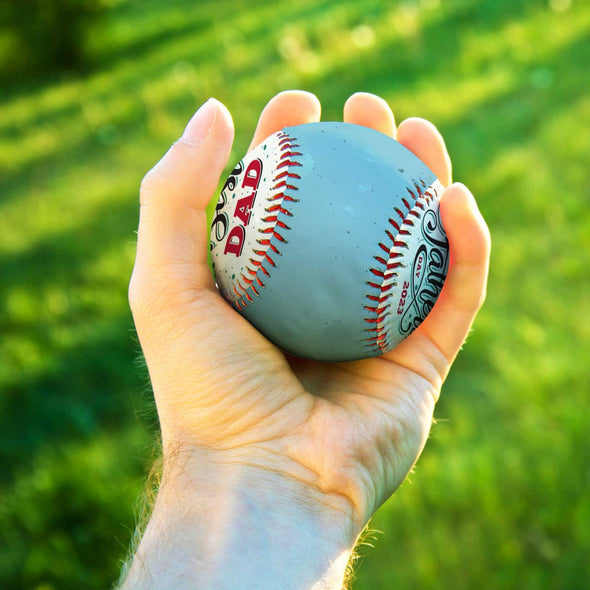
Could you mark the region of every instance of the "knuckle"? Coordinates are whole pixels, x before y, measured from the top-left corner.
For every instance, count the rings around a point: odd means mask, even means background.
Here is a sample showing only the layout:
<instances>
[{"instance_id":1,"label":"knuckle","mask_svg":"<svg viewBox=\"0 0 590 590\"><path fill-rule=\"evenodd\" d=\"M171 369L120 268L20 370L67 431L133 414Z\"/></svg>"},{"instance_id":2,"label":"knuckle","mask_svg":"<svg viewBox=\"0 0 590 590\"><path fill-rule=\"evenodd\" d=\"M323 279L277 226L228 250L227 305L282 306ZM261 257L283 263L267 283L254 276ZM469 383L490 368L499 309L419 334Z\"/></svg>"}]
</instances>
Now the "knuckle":
<instances>
[{"instance_id":1,"label":"knuckle","mask_svg":"<svg viewBox=\"0 0 590 590\"><path fill-rule=\"evenodd\" d=\"M155 192L160 184L156 168L153 168L147 172L141 181L140 186L140 204L145 206L151 201Z\"/></svg>"},{"instance_id":2,"label":"knuckle","mask_svg":"<svg viewBox=\"0 0 590 590\"><path fill-rule=\"evenodd\" d=\"M141 291L138 287L138 281L136 272L134 270L131 276L128 287L128 299L129 305L133 315L135 316L137 311L139 308L139 303L141 299L142 295Z\"/></svg>"},{"instance_id":3,"label":"knuckle","mask_svg":"<svg viewBox=\"0 0 590 590\"><path fill-rule=\"evenodd\" d=\"M176 149L174 144L161 160L154 165L143 177L140 184L140 199L142 199L142 205L153 199L171 179L171 173L169 169L174 162L174 158L170 154ZM172 178L175 176L172 173Z\"/></svg>"},{"instance_id":4,"label":"knuckle","mask_svg":"<svg viewBox=\"0 0 590 590\"><path fill-rule=\"evenodd\" d=\"M478 299L477 299L475 308L476 312L480 310L483 306L485 302L487 295L487 284L484 284Z\"/></svg>"},{"instance_id":5,"label":"knuckle","mask_svg":"<svg viewBox=\"0 0 590 590\"><path fill-rule=\"evenodd\" d=\"M135 268L132 273L128 287L128 302L133 316L136 320L140 318L145 314L143 312L146 307L147 297L145 282L141 273Z\"/></svg>"}]
</instances>

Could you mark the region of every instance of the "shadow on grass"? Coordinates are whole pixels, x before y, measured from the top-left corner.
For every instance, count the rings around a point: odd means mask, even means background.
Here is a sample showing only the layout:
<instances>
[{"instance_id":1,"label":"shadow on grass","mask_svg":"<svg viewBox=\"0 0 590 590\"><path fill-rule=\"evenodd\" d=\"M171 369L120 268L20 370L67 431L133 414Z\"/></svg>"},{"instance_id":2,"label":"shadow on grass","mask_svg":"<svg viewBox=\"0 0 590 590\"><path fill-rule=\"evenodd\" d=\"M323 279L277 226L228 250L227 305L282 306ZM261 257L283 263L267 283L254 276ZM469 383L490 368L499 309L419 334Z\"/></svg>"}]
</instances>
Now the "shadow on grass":
<instances>
[{"instance_id":1,"label":"shadow on grass","mask_svg":"<svg viewBox=\"0 0 590 590\"><path fill-rule=\"evenodd\" d=\"M477 27L499 35L508 22L524 18L529 8L539 3L501 3L492 7L483 7L476 3L460 3L446 11L445 16L427 23L413 40L397 37L366 59L350 61L325 74L320 81L310 80L310 87L322 98L327 96L328 111L340 106L353 90L366 89L381 94L410 89L427 79L440 80L450 65L457 62L462 50L458 33L468 27ZM104 85L98 85L83 101L104 100L111 102L117 96L131 97L136 104L133 109L118 120L114 118L105 125L118 136L123 137L144 126L148 117L147 106L138 92L148 81L160 79L168 73L180 57L171 55L166 59L148 59L149 56L157 57L160 48L168 47L173 42L181 42L195 36L194 27L211 36L213 30L208 27L214 14L210 11L205 15L188 15L186 23L170 23L169 29L153 33L147 37L140 37L122 48L116 58L107 52L103 60L104 74L115 67L113 78ZM72 139L64 135L59 147L50 154L43 155L4 175L3 199L13 198L25 191L32 178L41 178L67 166L73 152L79 160L90 157L94 151L108 149L104 144L103 129L89 129L87 134L73 134ZM256 61L234 71L230 65L221 74L234 89L281 63L282 59L271 46ZM49 112L38 111L27 122L28 126L56 123L64 117L81 118L80 101L72 98L70 104ZM209 45L205 42L194 46L183 58L197 66L205 65L212 59ZM518 84L512 90L513 95L524 91L529 78L526 68L534 68L535 64L519 65L512 61L505 66L518 74ZM294 21L316 18L331 4L327 2L318 6L299 8ZM262 19L255 32L261 37L271 39L275 23ZM182 96L164 98L169 104L177 101L191 111L194 98L187 93L183 100ZM581 42L567 54L557 55L553 61L580 59L576 51L582 49ZM117 75L116 65L137 58L139 66ZM16 136L21 130L8 125L5 134ZM550 105L556 88L551 88L544 104ZM451 92L447 87L440 92ZM538 68L546 65L539 61ZM463 119L457 126L464 126Z\"/></svg>"},{"instance_id":2,"label":"shadow on grass","mask_svg":"<svg viewBox=\"0 0 590 590\"><path fill-rule=\"evenodd\" d=\"M3 465L0 482L6 483L18 472L26 471L40 449L47 445L62 445L70 440L89 440L102 431L115 431L132 425L150 413L151 397L146 393L146 377L138 362L139 347L134 338L131 318L127 315L96 322L86 330L81 342L57 352L52 366L39 374L23 376L5 388L0 402L3 430L0 442L0 461ZM142 391L146 394L140 399Z\"/></svg>"},{"instance_id":3,"label":"shadow on grass","mask_svg":"<svg viewBox=\"0 0 590 590\"><path fill-rule=\"evenodd\" d=\"M118 246L124 252L124 246L135 241L139 205L135 196L122 195L119 200L107 200L89 212L88 217L70 229L34 242L30 249L0 258L0 274L3 278L0 288L0 294L17 286L25 287L31 292L42 292L47 285L57 284L67 292L87 284L88 269L96 258ZM0 301L0 309L4 300L3 297Z\"/></svg>"},{"instance_id":4,"label":"shadow on grass","mask_svg":"<svg viewBox=\"0 0 590 590\"><path fill-rule=\"evenodd\" d=\"M158 48L163 47L173 41L199 35L214 23L216 16L202 12L189 15L181 22L170 23L162 22L158 30L148 35L141 35L129 42L118 46L110 46L105 44L101 53L97 56L94 66L94 72L101 73L110 70L113 65L124 60L140 61L146 58L150 54L157 52Z\"/></svg>"},{"instance_id":5,"label":"shadow on grass","mask_svg":"<svg viewBox=\"0 0 590 590\"><path fill-rule=\"evenodd\" d=\"M36 342L51 349L50 363L38 372L15 373L0 399L0 417L4 425L0 441L1 487L9 487L12 476L29 470L43 450L91 440L104 431L118 438L127 427L145 421L150 429L155 425L151 395L145 393L148 377L137 361L139 349L134 337L130 315L117 307L108 316L100 314L93 305L74 304L63 321L79 330L79 338L67 345L55 340L51 325L1 325L6 335L33 328ZM511 59L504 66L512 71L512 85L502 93L483 100L445 125L445 137L458 149L452 150L456 166L467 177L475 177L481 163L490 161L507 148L529 141L547 116L570 108L588 86L582 64L590 61L588 43L578 39L544 60L538 59L524 63ZM506 23L524 18L529 7L540 7L541 2L505 2L493 3L460 2L442 18L424 27L415 43L397 39L380 48L372 60L353 60L329 72L320 80L311 79L310 86L328 106L327 115L335 114L352 90L362 89L389 95L417 88L424 80L453 79L446 69L460 58L462 48L455 32L470 27L499 34ZM118 203L107 202L74 229L33 244L29 250L0 261L1 291L17 287L38 294L55 284L68 295L88 286L87 266L99 258L99 249L111 250L131 241L136 222L136 203L134 199ZM80 556L70 587L83 587L85 572L98 576L113 554L93 550L93 543L112 533L100 533L103 519L126 523L123 513L95 501L90 490L83 493L67 478L57 481L51 494L34 496L29 506L37 505L36 500L50 497L56 508L47 516L46 535L38 545L63 542L52 533L55 528L75 542L62 554ZM454 395L442 397L437 413L444 416L454 396L469 398L471 419L478 424L498 417L502 409L489 400L489 378L494 372L486 346L498 345L498 341L479 340L477 330L458 359L446 389ZM87 163L109 149L91 131L70 141L65 137L58 150L32 161L3 180L2 199L15 199L30 189L31 181L73 170L72 156ZM172 42L189 39L197 25L189 22L137 39L118 52L105 50L99 72L106 73L122 60L146 60ZM175 62L157 59L112 80L111 86L96 93L114 92L117 96L132 95L148 80L162 78ZM272 46L260 61L223 75L227 84L237 88L281 60ZM147 112L138 96L136 109L115 122L119 135L133 141L134 129L144 129ZM65 117L79 117L79 105L70 104L48 112L33 113L31 124L57 123ZM501 223L511 196L508 185L501 197L486 204L491 219ZM277 20L269 20L256 28L257 33L272 38L271 31ZM209 57L205 48L198 48L187 58L206 63ZM300 16L311 15L334 3L326 2L318 8L302 7ZM533 84L535 70L551 74L541 86ZM83 508L62 509L78 492ZM28 559L29 546L22 542L22 564ZM66 579L49 578L61 587L67 587ZM572 571L584 572L581 561ZM111 291L126 295L110 285Z\"/></svg>"},{"instance_id":6,"label":"shadow on grass","mask_svg":"<svg viewBox=\"0 0 590 590\"><path fill-rule=\"evenodd\" d=\"M105 289L122 299L113 305L113 310L126 308L125 278L120 287L100 284L100 280L88 276L87 269L104 251L132 241L137 212L137 204L133 200L116 203L108 202L94 212L92 217L72 230L42 241L28 251L0 260L0 275L4 277L0 293L19 288L40 296L39 318L34 322L18 322L7 315L2 327L6 338L28 333L40 348L51 351L48 366L39 373L20 373L7 367L12 376L0 400L0 416L5 424L0 442L0 461L4 467L0 479L4 481L11 478L15 469L26 469L34 457L38 447L48 444L60 444L71 438L90 438L100 430L126 427L134 414L131 396L139 394L143 388L136 364L140 347L135 341L130 313L104 315L96 301L86 301L77 293L81 289ZM50 287L59 289L70 300L68 310L60 317L54 317L44 307L41 296ZM61 344L59 333L64 330L75 334L74 342ZM98 281L96 287L90 287L92 280ZM0 295L3 304L7 299Z\"/></svg>"},{"instance_id":7,"label":"shadow on grass","mask_svg":"<svg viewBox=\"0 0 590 590\"><path fill-rule=\"evenodd\" d=\"M103 403L104 390L116 389L118 379L129 384L133 355L116 330L127 331L131 325L120 319L113 324L98 320L92 329L96 334L87 346L57 354L55 369L44 375L18 380L4 402L4 416L12 415L20 405L26 412L17 423L28 433L30 454L40 441L71 434L79 435L93 431L99 423L121 420L116 402ZM458 138L464 145L462 152L467 169L476 170L477 162L486 161L510 142L522 142L548 110L568 108L572 99L571 85L578 83L580 58L589 52L585 40L578 40L547 60L514 66L516 84L505 94L480 103L468 111L447 129L448 136ZM31 250L0 262L0 273L7 278L5 287L30 283L30 288L40 290L57 279L65 285L76 285L85 280L84 268L97 254L97 243L106 249L131 238L128 220L135 222L135 202L115 205L109 203L97 210L92 220L81 225L72 231L35 245ZM352 85L383 93L413 86L425 77L438 76L445 64L458 56L461 47L451 34L440 39L439 28L461 27L473 20L476 6L469 6L448 16L444 22L436 22L423 30L421 46L413 54L400 40L380 50L381 58L371 63L350 63L329 73L315 88L319 95L330 95L333 105L335 91L347 96ZM74 144L65 142L59 150L42 160L33 163L8 182L13 195L19 194L28 184L32 172L39 173L39 168L58 169L67 166L73 151L83 160L95 150L94 140L90 136ZM531 87L529 73L536 68L557 68L565 63L570 67L559 69L560 83L542 90ZM509 4L512 10L487 24L488 28L504 26L507 19L521 17L525 11L520 5ZM141 122L142 113L138 111L123 124L129 131ZM17 449L18 461L10 458L10 452L4 453L8 466L22 463L26 451ZM23 433L16 428L7 432L9 449ZM164 44L179 31L187 32L191 27L181 27L173 33L169 31L157 38ZM151 45L144 39L133 51L147 51ZM128 80L119 91L125 92L134 80ZM50 417L39 431L42 415ZM252 72L246 71L242 75L247 78ZM151 72L156 75L165 68Z\"/></svg>"},{"instance_id":8,"label":"shadow on grass","mask_svg":"<svg viewBox=\"0 0 590 590\"><path fill-rule=\"evenodd\" d=\"M6 279L0 288L0 302L4 301L1 291L18 289L41 296L48 289L56 288L72 300L69 309L56 319L40 303L39 318L21 325L16 321L1 325L4 337L31 336L37 347L47 351L47 361L38 369L33 362L26 372L13 368L0 396L0 420L3 434L0 438L0 496L6 497L6 505L0 508L0 543L9 548L0 561L0 576L6 589L45 586L54 588L109 587L117 574L134 526L132 507L151 451L139 442L125 447L129 432L145 431L145 439L155 438L157 420L146 369L142 360L130 313L126 310L125 277L118 286L86 272L104 251L132 241L138 207L134 200L105 203L76 228L35 244L31 250L0 260L0 274ZM99 291L104 288L115 300L110 311L103 311L100 303L80 297L80 291ZM65 343L59 336L63 331L70 335ZM96 446L101 440L111 444Z\"/></svg>"}]
</instances>

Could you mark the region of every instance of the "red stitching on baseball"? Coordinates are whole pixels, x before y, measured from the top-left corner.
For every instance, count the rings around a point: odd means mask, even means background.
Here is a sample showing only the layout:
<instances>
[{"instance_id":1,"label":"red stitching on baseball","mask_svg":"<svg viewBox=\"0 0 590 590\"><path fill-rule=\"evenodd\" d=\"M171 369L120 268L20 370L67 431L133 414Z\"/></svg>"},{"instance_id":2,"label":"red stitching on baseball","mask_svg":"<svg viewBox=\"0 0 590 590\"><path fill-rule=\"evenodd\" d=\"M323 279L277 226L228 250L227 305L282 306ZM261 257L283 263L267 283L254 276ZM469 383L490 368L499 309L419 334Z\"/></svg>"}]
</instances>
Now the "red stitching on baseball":
<instances>
[{"instance_id":1,"label":"red stitching on baseball","mask_svg":"<svg viewBox=\"0 0 590 590\"><path fill-rule=\"evenodd\" d=\"M393 234L388 230L386 228L385 232L386 234L392 242L396 239L395 238ZM394 225L394 227L397 227L398 232L399 230L399 226L396 225L398 224L393 224L392 221L393 220L389 220L392 225Z\"/></svg>"},{"instance_id":2,"label":"red stitching on baseball","mask_svg":"<svg viewBox=\"0 0 590 590\"><path fill-rule=\"evenodd\" d=\"M375 326L370 328L366 328L365 331L371 333L376 333L378 334L384 332L385 328L386 327L381 325L379 326ZM373 340L379 337L377 335L376 337L370 338L370 340Z\"/></svg>"},{"instance_id":3,"label":"red stitching on baseball","mask_svg":"<svg viewBox=\"0 0 590 590\"><path fill-rule=\"evenodd\" d=\"M297 190L297 187L290 185L285 181L282 181L270 189L272 190L276 190L280 188L285 187L285 189L292 190Z\"/></svg>"},{"instance_id":4,"label":"red stitching on baseball","mask_svg":"<svg viewBox=\"0 0 590 590\"><path fill-rule=\"evenodd\" d=\"M299 199L294 198L284 194L285 193L278 193L278 194L268 198L267 201L272 202L276 201L280 199L281 201L283 200L289 202L299 202Z\"/></svg>"},{"instance_id":5,"label":"red stitching on baseball","mask_svg":"<svg viewBox=\"0 0 590 590\"><path fill-rule=\"evenodd\" d=\"M254 257L249 259L250 266L246 266L246 270L253 278L248 280L243 274L244 281L249 285L246 289L237 281L240 289L244 292L240 295L234 286L234 291L239 298L235 305L240 309L244 308L254 300L248 289L255 295L259 297L259 292L255 286L254 281L262 288L266 288L260 276L270 277L271 267L276 267L274 256L281 256L279 244L284 244L288 242L282 234L283 230L289 230L290 226L279 219L279 216L292 217L293 213L285 205L300 202L296 198L285 193L297 191L298 187L292 182L301 179L300 175L293 172L291 168L303 165L294 158L304 155L295 149L300 147L294 138L288 136L283 132L278 133L279 161L276 167L277 172L272 179L273 186L269 190L270 194L265 198L269 205L265 210L268 215L259 220L267 227L261 227L257 230L263 236L255 241L260 247L252 250ZM267 265L263 264L266 260Z\"/></svg>"},{"instance_id":6,"label":"red stitching on baseball","mask_svg":"<svg viewBox=\"0 0 590 590\"><path fill-rule=\"evenodd\" d=\"M366 339L368 343L372 343L373 344L382 352L386 352L387 350L386 343L382 341L386 340L387 336L386 334L379 334L379 335L369 338Z\"/></svg>"},{"instance_id":7,"label":"red stitching on baseball","mask_svg":"<svg viewBox=\"0 0 590 590\"><path fill-rule=\"evenodd\" d=\"M381 314L381 317L369 318L364 318L364 321L367 323L376 323L381 322L384 317L386 317L391 314Z\"/></svg>"},{"instance_id":8,"label":"red stitching on baseball","mask_svg":"<svg viewBox=\"0 0 590 590\"><path fill-rule=\"evenodd\" d=\"M286 135L282 132L281 133L280 131L279 136L283 136L283 139L279 141L279 147L283 150L287 149L291 147L299 147L299 144L293 143L290 142L295 141L290 137Z\"/></svg>"},{"instance_id":9,"label":"red stitching on baseball","mask_svg":"<svg viewBox=\"0 0 590 590\"><path fill-rule=\"evenodd\" d=\"M265 209L265 212L272 213L276 211L278 211L282 213L287 216L293 216L292 212L284 208L283 208L281 203L279 203Z\"/></svg>"},{"instance_id":10,"label":"red stitching on baseball","mask_svg":"<svg viewBox=\"0 0 590 590\"><path fill-rule=\"evenodd\" d=\"M388 297L386 296L380 296L382 297L371 295L370 294L365 297L371 301L373 301L379 303L379 304L387 300Z\"/></svg>"},{"instance_id":11,"label":"red stitching on baseball","mask_svg":"<svg viewBox=\"0 0 590 590\"><path fill-rule=\"evenodd\" d=\"M286 159L288 160L284 160L277 165L277 169L287 166L302 166L302 164L298 162L290 160Z\"/></svg>"},{"instance_id":12,"label":"red stitching on baseball","mask_svg":"<svg viewBox=\"0 0 590 590\"><path fill-rule=\"evenodd\" d=\"M413 183L413 187L406 186L406 191L413 201L412 206L407 198L401 197L401 201L407 210L405 215L399 207L393 207L394 212L400 217L401 223L392 218L388 219L389 225L384 230L387 237L391 243L391 248L382 242L376 243L380 250L386 253L387 257L376 254L373 258L381 267L368 269L380 282L366 281L367 286L375 291L365 294L368 304L364 306L368 316L363 318L365 323L371 326L366 328L367 336L365 340L368 347L373 353L380 354L391 349L387 320L391 315L392 296L397 285L397 269L404 266L403 259L404 253L409 247L403 236L411 236L411 228L416 225L415 219L421 219L423 213L432 200L438 197L437 186L428 186L422 178L419 183ZM389 228L395 228L395 235L391 232Z\"/></svg>"},{"instance_id":13,"label":"red stitching on baseball","mask_svg":"<svg viewBox=\"0 0 590 590\"><path fill-rule=\"evenodd\" d=\"M299 152L295 152L287 151L281 155L279 159L283 160L287 158L291 158L293 156L302 156L303 154Z\"/></svg>"},{"instance_id":14,"label":"red stitching on baseball","mask_svg":"<svg viewBox=\"0 0 590 590\"><path fill-rule=\"evenodd\" d=\"M386 285L380 284L375 283L371 281L366 281L366 284L374 288L379 290L383 293L388 292L393 286L393 284Z\"/></svg>"},{"instance_id":15,"label":"red stitching on baseball","mask_svg":"<svg viewBox=\"0 0 590 590\"><path fill-rule=\"evenodd\" d=\"M275 182L280 179L285 177L289 178L293 178L300 179L301 177L302 176L292 173L291 173L287 170L288 171L284 171L275 177L273 180Z\"/></svg>"},{"instance_id":16,"label":"red stitching on baseball","mask_svg":"<svg viewBox=\"0 0 590 590\"><path fill-rule=\"evenodd\" d=\"M280 253L278 249L271 242L270 244L270 239L266 239L268 240L257 240L257 243L263 246L266 246L272 250L276 253L280 255ZM259 256L264 256L266 252L264 251L266 250L253 250L254 253Z\"/></svg>"}]
</instances>

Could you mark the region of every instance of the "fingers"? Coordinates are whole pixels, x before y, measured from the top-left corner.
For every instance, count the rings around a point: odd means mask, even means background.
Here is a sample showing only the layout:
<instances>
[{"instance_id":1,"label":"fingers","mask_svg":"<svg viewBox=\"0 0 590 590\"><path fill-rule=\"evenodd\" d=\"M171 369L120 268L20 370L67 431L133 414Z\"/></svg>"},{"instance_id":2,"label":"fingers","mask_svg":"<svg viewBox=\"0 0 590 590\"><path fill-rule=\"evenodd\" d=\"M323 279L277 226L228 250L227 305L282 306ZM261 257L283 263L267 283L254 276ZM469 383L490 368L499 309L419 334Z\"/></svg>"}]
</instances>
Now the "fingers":
<instances>
[{"instance_id":1,"label":"fingers","mask_svg":"<svg viewBox=\"0 0 590 590\"><path fill-rule=\"evenodd\" d=\"M145 177L142 182L140 194L140 215L136 261L130 287L130 300L137 300L155 289L182 292L213 284L207 262L209 242L206 218L206 207L216 188L222 171L228 159L233 139L233 124L230 114L222 104L212 98L201 107L188 124L182 136Z\"/></svg>"},{"instance_id":2,"label":"fingers","mask_svg":"<svg viewBox=\"0 0 590 590\"><path fill-rule=\"evenodd\" d=\"M371 127L394 138L396 133L394 116L388 104L381 97L365 92L358 92L350 97L344 105L344 121L347 123L352 123L366 127Z\"/></svg>"},{"instance_id":3,"label":"fingers","mask_svg":"<svg viewBox=\"0 0 590 590\"><path fill-rule=\"evenodd\" d=\"M373 128L389 136L395 137L396 132L394 116L387 102L381 98L372 94L359 92L352 95L346 102L344 106L344 121L346 122Z\"/></svg>"},{"instance_id":4,"label":"fingers","mask_svg":"<svg viewBox=\"0 0 590 590\"><path fill-rule=\"evenodd\" d=\"M430 168L445 187L450 185L452 176L451 163L443 138L433 124L421 118L410 118L402 122L399 126L397 132L397 140L401 143L418 157Z\"/></svg>"},{"instance_id":5,"label":"fingers","mask_svg":"<svg viewBox=\"0 0 590 590\"><path fill-rule=\"evenodd\" d=\"M321 113L321 105L316 96L308 92L296 90L291 90L280 93L271 99L261 113L249 150L254 148L272 134L284 127L319 121Z\"/></svg>"},{"instance_id":6,"label":"fingers","mask_svg":"<svg viewBox=\"0 0 590 590\"><path fill-rule=\"evenodd\" d=\"M436 175L444 186L448 186L451 182L451 162L443 138L433 124L423 119L417 118L411 118L403 121L397 130L394 116L387 102L378 96L367 93L355 93L346 101L344 108L344 121L373 128L395 138L424 162Z\"/></svg>"},{"instance_id":7,"label":"fingers","mask_svg":"<svg viewBox=\"0 0 590 590\"><path fill-rule=\"evenodd\" d=\"M413 342L426 335L437 345L447 359L454 358L466 337L475 315L484 300L490 247L489 232L472 195L463 185L457 184L446 190L441 201L441 215L449 237L451 252L451 265L445 286L435 307L420 328ZM366 93L357 93L350 97L344 106L344 121L368 126L394 137L419 158L430 168L445 187L450 186L452 173L451 162L442 136L433 124L421 118L411 118L404 121L396 128L393 114L387 103L379 97ZM412 337L402 348L412 347Z\"/></svg>"},{"instance_id":8,"label":"fingers","mask_svg":"<svg viewBox=\"0 0 590 590\"><path fill-rule=\"evenodd\" d=\"M182 215L187 207L205 210L218 181L218 177L227 161L233 138L233 123L230 114L222 103L210 98L195 114L188 123L181 137L155 166L147 173L142 182L140 198L141 205L176 211Z\"/></svg>"},{"instance_id":9,"label":"fingers","mask_svg":"<svg viewBox=\"0 0 590 590\"><path fill-rule=\"evenodd\" d=\"M464 185L457 183L449 187L443 194L440 204L442 221L449 239L450 253L450 265L445 283L440 295L433 309L415 333L407 341L416 340L421 336L427 336L450 362L455 357L466 337L477 312L485 299L491 242L488 228L477 207L474 197Z\"/></svg>"}]
</instances>

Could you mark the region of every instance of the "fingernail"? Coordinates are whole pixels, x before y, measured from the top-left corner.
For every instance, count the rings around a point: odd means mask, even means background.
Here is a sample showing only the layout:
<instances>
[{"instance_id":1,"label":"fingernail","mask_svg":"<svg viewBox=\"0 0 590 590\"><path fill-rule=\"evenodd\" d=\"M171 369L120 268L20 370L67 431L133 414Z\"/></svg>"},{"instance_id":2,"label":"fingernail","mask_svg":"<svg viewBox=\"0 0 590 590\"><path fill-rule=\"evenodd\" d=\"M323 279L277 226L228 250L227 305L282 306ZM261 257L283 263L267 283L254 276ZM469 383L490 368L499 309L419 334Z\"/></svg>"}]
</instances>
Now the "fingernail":
<instances>
[{"instance_id":1,"label":"fingernail","mask_svg":"<svg viewBox=\"0 0 590 590\"><path fill-rule=\"evenodd\" d=\"M214 126L217 115L218 105L215 99L211 98L202 105L189 121L180 139L187 143L198 143L204 140Z\"/></svg>"}]
</instances>

